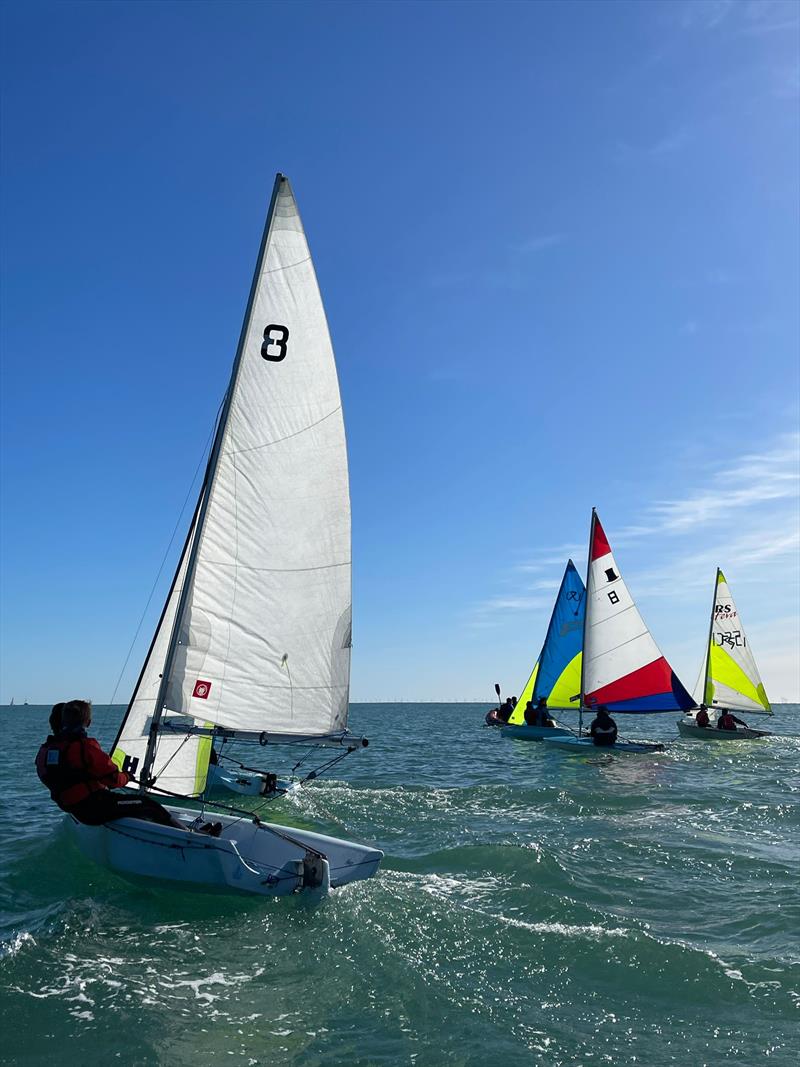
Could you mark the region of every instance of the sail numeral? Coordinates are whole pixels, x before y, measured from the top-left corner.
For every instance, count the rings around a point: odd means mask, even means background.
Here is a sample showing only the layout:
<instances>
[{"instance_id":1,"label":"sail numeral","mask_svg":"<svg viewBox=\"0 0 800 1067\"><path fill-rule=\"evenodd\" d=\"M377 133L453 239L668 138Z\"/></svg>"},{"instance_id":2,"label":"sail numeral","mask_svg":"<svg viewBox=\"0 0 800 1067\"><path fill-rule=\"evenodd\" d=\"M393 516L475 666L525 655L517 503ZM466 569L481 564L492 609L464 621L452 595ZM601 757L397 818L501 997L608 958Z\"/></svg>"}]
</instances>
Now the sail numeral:
<instances>
[{"instance_id":1,"label":"sail numeral","mask_svg":"<svg viewBox=\"0 0 800 1067\"><path fill-rule=\"evenodd\" d=\"M278 324L270 324L265 329L263 335L264 341L261 347L261 356L266 360L276 362L282 361L286 357L289 332L288 327Z\"/></svg>"},{"instance_id":2,"label":"sail numeral","mask_svg":"<svg viewBox=\"0 0 800 1067\"><path fill-rule=\"evenodd\" d=\"M739 630L726 632L714 632L714 637L718 646L722 646L727 645L732 648L741 647L746 647L747 642L744 633Z\"/></svg>"}]
</instances>

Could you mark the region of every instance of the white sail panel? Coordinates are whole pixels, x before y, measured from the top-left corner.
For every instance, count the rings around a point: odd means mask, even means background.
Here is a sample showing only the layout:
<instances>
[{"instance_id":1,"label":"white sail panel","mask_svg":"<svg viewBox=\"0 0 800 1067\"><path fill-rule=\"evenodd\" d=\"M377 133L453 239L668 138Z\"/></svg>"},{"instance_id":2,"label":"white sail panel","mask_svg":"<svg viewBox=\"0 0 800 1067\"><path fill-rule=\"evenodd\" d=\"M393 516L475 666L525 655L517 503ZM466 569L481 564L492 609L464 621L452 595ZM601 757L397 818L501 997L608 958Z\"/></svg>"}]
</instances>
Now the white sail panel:
<instances>
[{"instance_id":1,"label":"white sail panel","mask_svg":"<svg viewBox=\"0 0 800 1067\"><path fill-rule=\"evenodd\" d=\"M141 674L112 752L112 758L121 769L125 757L138 761L137 774L142 770L163 667L186 572L187 564L193 539L194 523L183 551L174 581ZM167 733L159 736L155 759L150 773L159 788L184 795L197 795L205 790L211 742L210 738L187 735L171 735Z\"/></svg>"},{"instance_id":2,"label":"white sail panel","mask_svg":"<svg viewBox=\"0 0 800 1067\"><path fill-rule=\"evenodd\" d=\"M710 706L727 707L756 714L771 714L771 708L753 654L724 574L718 569L709 645L706 660L706 681L704 702Z\"/></svg>"},{"instance_id":3,"label":"white sail panel","mask_svg":"<svg viewBox=\"0 0 800 1067\"><path fill-rule=\"evenodd\" d=\"M349 491L344 427L333 351L309 249L289 181L279 180L272 222L257 273L257 283L237 374L231 384L230 404L201 529L193 574L165 699L167 711L234 728L314 737L345 728L348 708L351 632L351 560Z\"/></svg>"},{"instance_id":4,"label":"white sail panel","mask_svg":"<svg viewBox=\"0 0 800 1067\"><path fill-rule=\"evenodd\" d=\"M583 703L587 706L605 705L614 712L652 712L684 709L694 706L694 701L677 678L655 642L628 591L599 520L593 512L590 544L583 656Z\"/></svg>"}]
</instances>

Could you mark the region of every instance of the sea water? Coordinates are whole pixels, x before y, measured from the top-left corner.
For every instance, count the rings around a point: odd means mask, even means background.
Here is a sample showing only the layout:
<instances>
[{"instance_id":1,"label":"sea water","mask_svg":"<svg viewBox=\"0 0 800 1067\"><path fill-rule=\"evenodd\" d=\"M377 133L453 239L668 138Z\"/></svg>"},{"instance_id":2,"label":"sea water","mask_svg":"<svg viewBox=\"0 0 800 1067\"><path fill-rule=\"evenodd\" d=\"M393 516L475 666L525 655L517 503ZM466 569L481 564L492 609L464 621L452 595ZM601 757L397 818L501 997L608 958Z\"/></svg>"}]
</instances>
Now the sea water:
<instances>
[{"instance_id":1,"label":"sea water","mask_svg":"<svg viewBox=\"0 0 800 1067\"><path fill-rule=\"evenodd\" d=\"M0 708L5 749L0 764L0 936L0 1060L23 1064L216 1065L488 1065L793 1065L800 1063L800 707L782 705L773 720L753 719L779 736L757 742L706 743L677 739L674 715L618 718L624 735L671 742L665 753L576 756L535 743L509 740L482 724L487 705L354 705L350 728L371 738L370 747L346 758L331 775L270 807L269 818L377 845L387 853L378 877L333 891L325 900L213 897L163 887L134 885L84 859L62 832L60 816L34 774L33 757L46 731L47 708ZM96 709L95 732L106 744L112 739L121 709ZM248 761L268 754L248 748Z\"/></svg>"}]
</instances>

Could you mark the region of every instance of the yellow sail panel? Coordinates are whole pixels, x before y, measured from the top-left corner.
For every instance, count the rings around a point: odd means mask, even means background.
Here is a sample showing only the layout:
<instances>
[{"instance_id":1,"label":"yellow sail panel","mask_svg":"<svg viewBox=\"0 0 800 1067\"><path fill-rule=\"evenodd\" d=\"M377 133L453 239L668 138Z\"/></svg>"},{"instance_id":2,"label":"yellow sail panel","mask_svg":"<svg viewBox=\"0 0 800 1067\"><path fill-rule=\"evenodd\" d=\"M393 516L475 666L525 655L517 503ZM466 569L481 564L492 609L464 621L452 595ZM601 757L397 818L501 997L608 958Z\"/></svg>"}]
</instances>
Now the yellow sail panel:
<instances>
[{"instance_id":1,"label":"yellow sail panel","mask_svg":"<svg viewBox=\"0 0 800 1067\"><path fill-rule=\"evenodd\" d=\"M724 648L717 645L712 639L710 650L710 660L709 683L706 690L711 690L711 697L717 704L732 705L771 713L771 708L762 683L755 685L731 655Z\"/></svg>"},{"instance_id":2,"label":"yellow sail panel","mask_svg":"<svg viewBox=\"0 0 800 1067\"><path fill-rule=\"evenodd\" d=\"M509 724L518 725L524 723L524 713L527 702L531 700L534 687L539 668L539 661L537 660L532 672L519 698L516 706L509 720Z\"/></svg>"},{"instance_id":3,"label":"yellow sail panel","mask_svg":"<svg viewBox=\"0 0 800 1067\"><path fill-rule=\"evenodd\" d=\"M567 665L555 683L547 699L548 708L555 709L578 709L580 704L581 664L583 654L579 651Z\"/></svg>"},{"instance_id":4,"label":"yellow sail panel","mask_svg":"<svg viewBox=\"0 0 800 1067\"><path fill-rule=\"evenodd\" d=\"M195 769L195 786L194 791L196 796L201 794L206 790L209 763L212 745L212 735L200 735L198 740ZM213 728L214 724L210 721L203 724L205 728Z\"/></svg>"}]
</instances>

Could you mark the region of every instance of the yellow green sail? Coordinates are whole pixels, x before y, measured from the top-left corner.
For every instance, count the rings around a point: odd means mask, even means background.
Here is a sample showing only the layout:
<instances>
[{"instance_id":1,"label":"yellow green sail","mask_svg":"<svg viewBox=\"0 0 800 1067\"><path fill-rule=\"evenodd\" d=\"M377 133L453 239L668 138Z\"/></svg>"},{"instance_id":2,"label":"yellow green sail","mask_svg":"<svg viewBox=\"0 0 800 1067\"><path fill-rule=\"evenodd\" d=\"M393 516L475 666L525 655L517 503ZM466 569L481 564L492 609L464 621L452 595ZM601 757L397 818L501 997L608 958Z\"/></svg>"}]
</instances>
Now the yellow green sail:
<instances>
[{"instance_id":1,"label":"yellow green sail","mask_svg":"<svg viewBox=\"0 0 800 1067\"><path fill-rule=\"evenodd\" d=\"M753 714L771 714L772 710L739 614L723 572L718 570L717 575L702 697L706 705L747 711Z\"/></svg>"}]
</instances>

